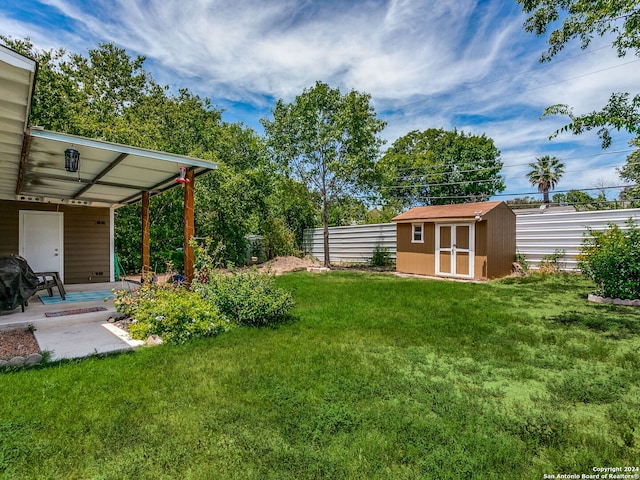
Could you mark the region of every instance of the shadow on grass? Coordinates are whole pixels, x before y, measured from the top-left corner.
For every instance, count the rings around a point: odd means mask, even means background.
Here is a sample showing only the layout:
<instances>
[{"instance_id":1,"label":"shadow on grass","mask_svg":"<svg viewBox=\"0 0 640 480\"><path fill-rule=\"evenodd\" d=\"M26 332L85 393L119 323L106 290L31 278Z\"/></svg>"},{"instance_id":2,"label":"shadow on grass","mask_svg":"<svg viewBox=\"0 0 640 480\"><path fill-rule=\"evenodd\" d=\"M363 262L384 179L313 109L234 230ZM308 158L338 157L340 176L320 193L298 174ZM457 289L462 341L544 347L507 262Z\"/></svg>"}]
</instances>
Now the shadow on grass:
<instances>
[{"instance_id":1,"label":"shadow on grass","mask_svg":"<svg viewBox=\"0 0 640 480\"><path fill-rule=\"evenodd\" d=\"M615 308L615 307L604 313L592 313L573 311L564 312L548 319L563 325L570 325L581 326L595 331L607 333L619 336L640 335L640 323L636 312L628 310L631 307L623 308Z\"/></svg>"}]
</instances>

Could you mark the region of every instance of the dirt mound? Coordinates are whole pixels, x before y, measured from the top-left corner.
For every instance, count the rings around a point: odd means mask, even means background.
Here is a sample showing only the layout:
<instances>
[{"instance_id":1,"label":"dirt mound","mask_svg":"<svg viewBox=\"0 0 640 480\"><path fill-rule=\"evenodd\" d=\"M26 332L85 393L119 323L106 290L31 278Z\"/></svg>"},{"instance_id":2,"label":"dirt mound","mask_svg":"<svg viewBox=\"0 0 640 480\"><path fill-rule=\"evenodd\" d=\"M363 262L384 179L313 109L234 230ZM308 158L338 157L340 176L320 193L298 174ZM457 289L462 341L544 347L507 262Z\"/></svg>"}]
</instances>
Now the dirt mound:
<instances>
[{"instance_id":1,"label":"dirt mound","mask_svg":"<svg viewBox=\"0 0 640 480\"><path fill-rule=\"evenodd\" d=\"M307 257L301 258L293 256L285 256L281 257L278 257L262 264L258 267L260 271L263 271L273 273L277 275L300 270L305 270L309 267L314 266L319 266L322 264L311 257Z\"/></svg>"}]
</instances>

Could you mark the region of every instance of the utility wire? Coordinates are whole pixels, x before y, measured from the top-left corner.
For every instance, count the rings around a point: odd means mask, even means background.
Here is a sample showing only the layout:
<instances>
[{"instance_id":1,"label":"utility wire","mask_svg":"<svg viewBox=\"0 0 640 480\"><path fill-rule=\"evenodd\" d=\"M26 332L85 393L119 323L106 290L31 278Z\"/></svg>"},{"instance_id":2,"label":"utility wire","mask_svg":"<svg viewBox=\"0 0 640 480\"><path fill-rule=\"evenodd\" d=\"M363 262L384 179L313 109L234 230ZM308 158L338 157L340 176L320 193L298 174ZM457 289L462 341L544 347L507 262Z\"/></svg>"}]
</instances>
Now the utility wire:
<instances>
[{"instance_id":1,"label":"utility wire","mask_svg":"<svg viewBox=\"0 0 640 480\"><path fill-rule=\"evenodd\" d=\"M460 199L476 199L482 197L491 197L524 196L537 195L541 193L540 191L536 191L532 192L506 193L487 195L489 194L478 194L439 196L411 196L411 199L418 200L437 200ZM595 187L576 189L553 190L553 193L567 193L573 191L595 191L610 190L628 188L635 188L639 186L638 184L633 184L631 185L623 185L603 187ZM355 195L354 198L366 199L370 199L372 196L362 195ZM403 196L391 196L390 199L401 199L406 198Z\"/></svg>"},{"instance_id":2,"label":"utility wire","mask_svg":"<svg viewBox=\"0 0 640 480\"><path fill-rule=\"evenodd\" d=\"M626 149L596 153L588 155L582 155L571 157L557 157L561 161L591 158L606 155L611 155L623 153L632 152L638 150L635 148ZM528 166L532 163L536 163L533 161L523 163L504 165L504 160L506 159L498 158L503 164L502 168L510 168L522 166ZM417 170L428 167L401 167L397 170L411 170L415 169ZM506 160L518 158L526 158L531 156L529 155L523 155L521 156L509 157L508 156ZM488 167L479 167L478 170L482 170ZM468 170L469 173L476 170ZM463 170L457 170L461 172Z\"/></svg>"}]
</instances>

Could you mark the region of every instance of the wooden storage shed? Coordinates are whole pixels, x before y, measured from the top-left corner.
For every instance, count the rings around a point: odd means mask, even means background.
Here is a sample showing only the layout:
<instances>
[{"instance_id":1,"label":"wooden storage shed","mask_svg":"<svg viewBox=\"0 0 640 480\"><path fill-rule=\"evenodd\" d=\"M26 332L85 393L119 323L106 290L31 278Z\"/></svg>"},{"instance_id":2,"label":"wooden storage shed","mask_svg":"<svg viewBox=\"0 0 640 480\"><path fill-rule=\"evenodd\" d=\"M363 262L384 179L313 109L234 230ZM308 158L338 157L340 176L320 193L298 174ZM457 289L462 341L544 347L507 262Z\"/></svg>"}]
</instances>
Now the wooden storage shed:
<instances>
[{"instance_id":1,"label":"wooden storage shed","mask_svg":"<svg viewBox=\"0 0 640 480\"><path fill-rule=\"evenodd\" d=\"M397 249L396 268L399 272L483 280L510 275L516 252L516 221L515 214L503 201L420 207L413 208L392 219L396 223L397 239Z\"/></svg>"}]
</instances>

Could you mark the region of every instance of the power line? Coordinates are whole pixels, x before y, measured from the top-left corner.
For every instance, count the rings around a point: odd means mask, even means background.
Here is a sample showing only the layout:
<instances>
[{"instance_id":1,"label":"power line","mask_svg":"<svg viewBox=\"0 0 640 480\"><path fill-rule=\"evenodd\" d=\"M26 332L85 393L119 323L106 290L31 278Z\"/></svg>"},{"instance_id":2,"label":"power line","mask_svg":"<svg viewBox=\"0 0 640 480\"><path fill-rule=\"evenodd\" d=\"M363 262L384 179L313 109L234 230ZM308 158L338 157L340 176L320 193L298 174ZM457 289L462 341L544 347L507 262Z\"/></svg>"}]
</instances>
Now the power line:
<instances>
[{"instance_id":1,"label":"power line","mask_svg":"<svg viewBox=\"0 0 640 480\"><path fill-rule=\"evenodd\" d=\"M637 150L635 149L624 149L626 150L621 150L609 152L604 152L596 154L573 157L560 158L561 161L595 157L605 155L623 153ZM442 172L437 172L437 174L468 173L473 173L485 170L492 170L498 167L494 166L482 167L464 170L453 170ZM422 167L402 167L398 168L398 171L405 171L427 169L431 166L426 165ZM526 163L506 165L503 164L501 168L511 168L523 166L529 166L530 164L536 162L528 162ZM614 166L632 165L640 163L640 161L635 162L628 162L624 164L618 164ZM601 168L608 168L608 166L598 167ZM425 172L425 176L431 173ZM408 177L411 177L409 173Z\"/></svg>"},{"instance_id":2,"label":"power line","mask_svg":"<svg viewBox=\"0 0 640 480\"><path fill-rule=\"evenodd\" d=\"M524 196L537 195L541 193L540 191L535 191L533 192L505 193L497 194L477 194L438 196L410 196L411 199L416 200L451 200L474 199L492 197ZM594 191L611 190L627 188L635 188L639 186L637 183L633 185L623 185L603 187L595 187L576 189L554 190L553 194L562 193L567 193L573 191ZM356 195L355 198L370 199L372 196L360 195ZM390 199L404 199L404 196L391 196Z\"/></svg>"}]
</instances>

